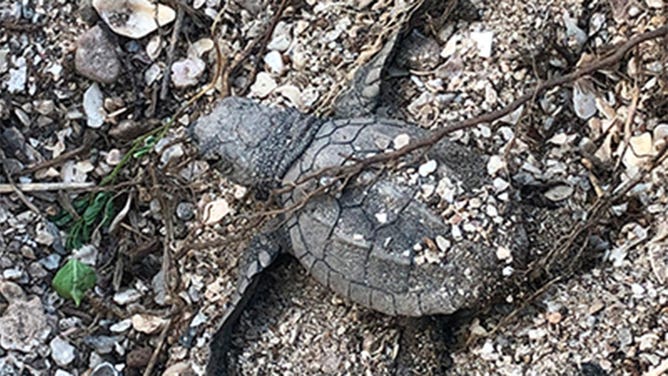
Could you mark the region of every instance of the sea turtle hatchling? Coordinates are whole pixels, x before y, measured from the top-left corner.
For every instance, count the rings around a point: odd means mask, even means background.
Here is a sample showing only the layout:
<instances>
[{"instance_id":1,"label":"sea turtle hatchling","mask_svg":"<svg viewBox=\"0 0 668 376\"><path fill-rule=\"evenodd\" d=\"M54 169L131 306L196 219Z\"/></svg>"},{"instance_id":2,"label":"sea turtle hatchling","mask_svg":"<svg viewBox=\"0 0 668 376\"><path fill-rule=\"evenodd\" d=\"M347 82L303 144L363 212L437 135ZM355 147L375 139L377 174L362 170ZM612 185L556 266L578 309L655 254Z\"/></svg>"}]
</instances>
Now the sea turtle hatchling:
<instances>
[{"instance_id":1,"label":"sea turtle hatchling","mask_svg":"<svg viewBox=\"0 0 668 376\"><path fill-rule=\"evenodd\" d=\"M225 319L221 334L226 336L249 295L249 287L282 251L293 254L316 280L351 301L389 315L417 316L452 313L460 309L474 306L489 295L502 277L496 253L499 245L513 251L514 258L521 258L527 247L523 229L519 224L500 230L495 239L507 239L507 244L461 239L449 239L454 230L438 213L416 198L420 185L401 172L372 169L362 173L341 189L307 199L310 190L323 181L300 186L280 197L280 205L290 207L307 200L305 205L284 221L284 225L268 233L257 234L251 241L240 264L238 292ZM425 136L426 132L414 125L373 116L358 118L323 120L288 109L269 107L244 98L228 97L219 102L211 113L199 119L194 126L193 135L205 157L218 159L230 178L240 184L262 188L274 181L280 181L287 187L307 175L327 167L340 166L393 147L394 142L406 137L412 139ZM435 162L437 167L431 174L436 182L446 178L470 192L485 188L487 181L484 157L454 142L442 140L421 159ZM444 256L436 262L418 262L418 256L433 244L442 243L439 238L446 238L449 247L440 250Z\"/></svg>"},{"instance_id":2,"label":"sea turtle hatchling","mask_svg":"<svg viewBox=\"0 0 668 376\"><path fill-rule=\"evenodd\" d=\"M298 210L280 221L284 225L253 236L240 262L238 293L231 301L211 350L209 374L225 374L216 367L224 367L226 347L233 326L250 296L260 274L281 253L293 254L316 280L350 301L389 315L416 316L452 313L464 308L474 307L491 295L503 277L497 250L501 248L509 250L515 260L522 260L528 253L528 241L523 226L511 221L511 225L495 227L493 232L474 240L465 237L455 238L453 224L448 223L426 203L417 199L422 179L439 182L445 179L462 191L473 194L491 186L485 169L486 157L453 141L443 140L425 154L412 154L403 162L407 165L426 165L425 171L406 173L389 169L369 169L329 193L311 197L310 193L319 185L328 184L327 178L313 181L281 195L278 201L285 208L301 206ZM321 119L289 109L266 106L245 98L229 97L216 104L212 112L200 118L190 130L205 158L219 159L218 165L234 182L264 190L273 188L276 182L289 187L306 176L327 167L340 166L389 150L408 140L414 140L427 136L427 131L414 125L373 115L355 118ZM441 256L425 261L424 254L430 252Z\"/></svg>"},{"instance_id":3,"label":"sea turtle hatchling","mask_svg":"<svg viewBox=\"0 0 668 376\"><path fill-rule=\"evenodd\" d=\"M491 186L485 169L486 159L483 155L454 142L443 140L428 151L412 153L401 161L405 167L427 165L419 170L372 168L362 172L343 185L335 185L327 193L310 197L313 190L330 183L328 179L313 180L278 197L278 204L285 208L300 208L278 220L281 226L271 225L251 239L240 261L237 293L229 302L218 332L213 340L207 373L217 375L226 374L226 353L232 329L252 293L261 273L282 253L293 254L316 280L348 300L386 314L416 317L437 314L450 314L464 308L474 307L492 295L503 276L497 252L499 248L510 250L514 260L522 260L528 252L528 241L523 226L511 221L494 227L494 233L482 235L474 239L454 236L454 224L448 223L431 206L417 198L422 181L440 182L444 179L464 192L480 192ZM378 98L381 73L397 39L396 34L372 61L359 69L348 92L342 95L335 105L338 118L322 119L290 109L271 107L243 98L227 97L215 105L213 111L197 120L190 130L204 158L219 160L217 166L236 183L266 191L278 185L292 186L306 176L325 168L346 165L369 156L398 148L407 141L427 137L427 131L415 125L370 114Z\"/></svg>"}]
</instances>

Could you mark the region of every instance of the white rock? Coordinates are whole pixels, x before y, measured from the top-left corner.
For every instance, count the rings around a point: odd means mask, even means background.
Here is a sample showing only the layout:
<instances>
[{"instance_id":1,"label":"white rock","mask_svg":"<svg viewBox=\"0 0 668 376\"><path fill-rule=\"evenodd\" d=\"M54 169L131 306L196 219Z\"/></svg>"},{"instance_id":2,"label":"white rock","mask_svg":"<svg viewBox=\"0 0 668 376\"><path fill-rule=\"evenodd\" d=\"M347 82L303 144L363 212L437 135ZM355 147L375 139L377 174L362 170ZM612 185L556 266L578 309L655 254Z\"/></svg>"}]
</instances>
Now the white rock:
<instances>
[{"instance_id":1,"label":"white rock","mask_svg":"<svg viewBox=\"0 0 668 376\"><path fill-rule=\"evenodd\" d=\"M127 331L132 325L132 320L130 319L126 319L114 324L109 327L109 330L114 333L121 333Z\"/></svg>"},{"instance_id":2,"label":"white rock","mask_svg":"<svg viewBox=\"0 0 668 376\"><path fill-rule=\"evenodd\" d=\"M638 297L644 295L646 290L643 286L637 283L633 283L632 285L631 283L631 290L634 295Z\"/></svg>"},{"instance_id":3,"label":"white rock","mask_svg":"<svg viewBox=\"0 0 668 376\"><path fill-rule=\"evenodd\" d=\"M59 369L55 371L55 376L73 376L72 374L66 371Z\"/></svg>"},{"instance_id":4,"label":"white rock","mask_svg":"<svg viewBox=\"0 0 668 376\"><path fill-rule=\"evenodd\" d=\"M492 155L488 161L487 166L487 171L490 176L493 176L506 167L505 163L500 156L496 155Z\"/></svg>"},{"instance_id":5,"label":"white rock","mask_svg":"<svg viewBox=\"0 0 668 376\"><path fill-rule=\"evenodd\" d=\"M510 183L504 179L500 178L495 178L493 182L493 185L496 191L497 192L501 192L507 189L510 185Z\"/></svg>"},{"instance_id":6,"label":"white rock","mask_svg":"<svg viewBox=\"0 0 668 376\"><path fill-rule=\"evenodd\" d=\"M387 213L383 212L378 212L380 213L376 213L375 216L378 222L381 224L387 223L388 216Z\"/></svg>"},{"instance_id":7,"label":"white rock","mask_svg":"<svg viewBox=\"0 0 668 376\"><path fill-rule=\"evenodd\" d=\"M547 335L547 331L543 328L536 328L538 329L533 329L528 331L528 335L529 339L533 340L537 340L542 338L546 336Z\"/></svg>"},{"instance_id":8,"label":"white rock","mask_svg":"<svg viewBox=\"0 0 668 376\"><path fill-rule=\"evenodd\" d=\"M400 149L404 147L410 143L410 136L407 134L399 134L394 138L393 143L394 149Z\"/></svg>"},{"instance_id":9,"label":"white rock","mask_svg":"<svg viewBox=\"0 0 668 376\"><path fill-rule=\"evenodd\" d=\"M276 26L272 35L272 40L268 43L267 48L269 50L282 51L280 52L286 51L289 47L291 43L291 35L290 37L291 29L291 25L281 21Z\"/></svg>"},{"instance_id":10,"label":"white rock","mask_svg":"<svg viewBox=\"0 0 668 376\"><path fill-rule=\"evenodd\" d=\"M452 225L451 228L451 232L452 238L456 240L460 240L463 239L462 232L459 226L457 225Z\"/></svg>"},{"instance_id":11,"label":"white rock","mask_svg":"<svg viewBox=\"0 0 668 376\"><path fill-rule=\"evenodd\" d=\"M158 79L162 74L163 70L159 63L154 63L149 66L149 68L145 70L144 75L144 80L147 85L150 85Z\"/></svg>"},{"instance_id":12,"label":"white rock","mask_svg":"<svg viewBox=\"0 0 668 376\"><path fill-rule=\"evenodd\" d=\"M654 349L659 340L659 338L656 334L652 333L647 333L636 339L636 342L639 343L639 350L642 351L646 351Z\"/></svg>"},{"instance_id":13,"label":"white rock","mask_svg":"<svg viewBox=\"0 0 668 376\"><path fill-rule=\"evenodd\" d=\"M431 196L435 191L436 187L432 184L424 184L420 186L422 194L422 196L427 198Z\"/></svg>"},{"instance_id":14,"label":"white rock","mask_svg":"<svg viewBox=\"0 0 668 376\"><path fill-rule=\"evenodd\" d=\"M418 171L419 175L423 177L429 176L431 174L437 169L437 162L434 160L430 160L425 163L419 166Z\"/></svg>"},{"instance_id":15,"label":"white rock","mask_svg":"<svg viewBox=\"0 0 668 376\"><path fill-rule=\"evenodd\" d=\"M562 132L556 134L551 138L547 141L549 142L556 145L563 145L567 143L569 139L568 135Z\"/></svg>"},{"instance_id":16,"label":"white rock","mask_svg":"<svg viewBox=\"0 0 668 376\"><path fill-rule=\"evenodd\" d=\"M167 25L175 19L176 13L172 8L162 4L154 4L148 0L125 0L121 1L99 0L93 0L92 4L100 16L115 33L134 39L138 39L143 37L163 26Z\"/></svg>"},{"instance_id":17,"label":"white rock","mask_svg":"<svg viewBox=\"0 0 668 376\"><path fill-rule=\"evenodd\" d=\"M47 229L47 227L43 221L37 224L35 231L36 233L35 240L36 242L43 245L50 246L55 241L55 237L53 233Z\"/></svg>"},{"instance_id":18,"label":"white rock","mask_svg":"<svg viewBox=\"0 0 668 376\"><path fill-rule=\"evenodd\" d=\"M607 258L611 261L612 261L614 267L622 267L624 263L624 261L627 256L627 249L624 247L616 247L611 250L607 256Z\"/></svg>"},{"instance_id":19,"label":"white rock","mask_svg":"<svg viewBox=\"0 0 668 376\"><path fill-rule=\"evenodd\" d=\"M660 9L664 8L665 4L664 5L664 0L645 0L645 1L649 8Z\"/></svg>"},{"instance_id":20,"label":"white rock","mask_svg":"<svg viewBox=\"0 0 668 376\"><path fill-rule=\"evenodd\" d=\"M93 245L87 244L78 249L72 250L72 257L78 260L84 264L91 266L95 266L96 264L98 252L97 248Z\"/></svg>"},{"instance_id":21,"label":"white rock","mask_svg":"<svg viewBox=\"0 0 668 376\"><path fill-rule=\"evenodd\" d=\"M103 107L104 97L97 83L93 83L85 92L83 98L83 104L84 112L86 115L88 128L98 128L103 125L106 113Z\"/></svg>"},{"instance_id":22,"label":"white rock","mask_svg":"<svg viewBox=\"0 0 668 376\"><path fill-rule=\"evenodd\" d=\"M215 46L213 40L209 38L202 38L195 42L189 47L188 52L188 56L195 56L200 57L209 51L211 51Z\"/></svg>"},{"instance_id":23,"label":"white rock","mask_svg":"<svg viewBox=\"0 0 668 376\"><path fill-rule=\"evenodd\" d=\"M268 72L259 72L256 77L255 81L250 88L251 94L256 97L260 98L264 98L270 94L273 90L277 88L277 84Z\"/></svg>"},{"instance_id":24,"label":"white rock","mask_svg":"<svg viewBox=\"0 0 668 376\"><path fill-rule=\"evenodd\" d=\"M114 148L109 151L105 157L105 161L108 165L112 166L116 166L117 165L121 162L123 155L119 149Z\"/></svg>"},{"instance_id":25,"label":"white rock","mask_svg":"<svg viewBox=\"0 0 668 376\"><path fill-rule=\"evenodd\" d=\"M58 335L50 342L49 346L51 350L51 356L57 365L63 367L68 365L74 360L75 356L74 352L75 348L68 342L62 339Z\"/></svg>"},{"instance_id":26,"label":"white rock","mask_svg":"<svg viewBox=\"0 0 668 376\"><path fill-rule=\"evenodd\" d=\"M510 260L512 259L512 255L511 251L507 247L499 246L496 251L496 255L499 260Z\"/></svg>"},{"instance_id":27,"label":"white rock","mask_svg":"<svg viewBox=\"0 0 668 376\"><path fill-rule=\"evenodd\" d=\"M495 361L499 357L495 350L494 346L491 340L487 340L483 346L480 351L480 355L481 359L488 361Z\"/></svg>"},{"instance_id":28,"label":"white rock","mask_svg":"<svg viewBox=\"0 0 668 376\"><path fill-rule=\"evenodd\" d=\"M494 34L492 31L486 31L482 32L472 32L470 36L472 40L476 43L479 52L479 56L483 58L487 58L491 57L492 53L492 49Z\"/></svg>"},{"instance_id":29,"label":"white rock","mask_svg":"<svg viewBox=\"0 0 668 376\"><path fill-rule=\"evenodd\" d=\"M443 252L447 252L451 245L451 242L444 237L440 235L437 235L435 239L437 247Z\"/></svg>"},{"instance_id":30,"label":"white rock","mask_svg":"<svg viewBox=\"0 0 668 376\"><path fill-rule=\"evenodd\" d=\"M286 68L281 54L280 52L273 50L266 54L263 59L272 72L280 76L284 73Z\"/></svg>"},{"instance_id":31,"label":"white rock","mask_svg":"<svg viewBox=\"0 0 668 376\"><path fill-rule=\"evenodd\" d=\"M499 119L498 121L501 122L512 125L516 125L524 111L524 105L522 105L512 112ZM504 139L509 140L510 138L505 135L504 134ZM511 129L507 127L502 127L508 130L512 131ZM501 130L500 128L499 131Z\"/></svg>"},{"instance_id":32,"label":"white rock","mask_svg":"<svg viewBox=\"0 0 668 376\"><path fill-rule=\"evenodd\" d=\"M113 301L120 305L124 305L138 301L142 296L140 292L133 288L128 289L124 290L117 293L113 296Z\"/></svg>"},{"instance_id":33,"label":"white rock","mask_svg":"<svg viewBox=\"0 0 668 376\"><path fill-rule=\"evenodd\" d=\"M9 70L9 77L6 83L7 90L11 93L18 93L24 91L27 81L27 68L26 59L23 57L18 57L13 64L17 67Z\"/></svg>"},{"instance_id":34,"label":"white rock","mask_svg":"<svg viewBox=\"0 0 668 376\"><path fill-rule=\"evenodd\" d=\"M182 144L178 144L172 145L168 147L162 151L160 156L161 166L167 165L170 161L179 159L181 157L185 154Z\"/></svg>"}]
</instances>

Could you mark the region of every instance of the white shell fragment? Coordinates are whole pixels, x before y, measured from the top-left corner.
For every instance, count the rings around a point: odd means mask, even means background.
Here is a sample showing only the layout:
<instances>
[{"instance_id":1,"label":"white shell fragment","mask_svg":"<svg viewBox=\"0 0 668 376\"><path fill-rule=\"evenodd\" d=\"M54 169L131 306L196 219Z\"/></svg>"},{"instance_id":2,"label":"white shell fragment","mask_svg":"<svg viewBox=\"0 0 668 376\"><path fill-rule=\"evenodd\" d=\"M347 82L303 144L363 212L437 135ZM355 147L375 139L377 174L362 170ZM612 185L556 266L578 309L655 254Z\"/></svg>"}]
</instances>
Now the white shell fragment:
<instances>
[{"instance_id":1,"label":"white shell fragment","mask_svg":"<svg viewBox=\"0 0 668 376\"><path fill-rule=\"evenodd\" d=\"M263 72L259 72L254 83L252 85L250 89L251 93L255 96L259 98L264 98L276 89L278 85L269 73Z\"/></svg>"},{"instance_id":2,"label":"white shell fragment","mask_svg":"<svg viewBox=\"0 0 668 376\"><path fill-rule=\"evenodd\" d=\"M227 200L223 199L220 199L210 202L205 206L204 211L203 220L204 224L210 225L215 223L219 221L232 211Z\"/></svg>"},{"instance_id":3,"label":"white shell fragment","mask_svg":"<svg viewBox=\"0 0 668 376\"><path fill-rule=\"evenodd\" d=\"M132 326L135 330L143 333L150 334L154 333L161 328L167 323L167 320L159 317L147 314L136 314L131 317Z\"/></svg>"},{"instance_id":4,"label":"white shell fragment","mask_svg":"<svg viewBox=\"0 0 668 376\"><path fill-rule=\"evenodd\" d=\"M636 171L639 167L650 159L656 152L653 147L652 135L648 132L646 132L639 135L634 136L629 139L629 145L625 152L622 160L624 164L630 172Z\"/></svg>"},{"instance_id":5,"label":"white shell fragment","mask_svg":"<svg viewBox=\"0 0 668 376\"><path fill-rule=\"evenodd\" d=\"M84 112L86 115L87 121L87 125L92 128L98 128L103 125L106 113L103 107L104 97L97 83L93 83L85 92L83 98L83 104Z\"/></svg>"},{"instance_id":6,"label":"white shell fragment","mask_svg":"<svg viewBox=\"0 0 668 376\"><path fill-rule=\"evenodd\" d=\"M569 197L573 194L574 190L572 186L566 185L559 185L549 189L544 195L547 198L552 201L560 201L565 199Z\"/></svg>"},{"instance_id":7,"label":"white shell fragment","mask_svg":"<svg viewBox=\"0 0 668 376\"><path fill-rule=\"evenodd\" d=\"M505 163L501 158L501 157L497 155L494 155L489 158L487 165L487 171L490 176L494 176L495 175L501 170L505 168Z\"/></svg>"},{"instance_id":8,"label":"white shell fragment","mask_svg":"<svg viewBox=\"0 0 668 376\"><path fill-rule=\"evenodd\" d=\"M653 136L654 150L659 151L668 141L668 124L660 124L654 128L653 132Z\"/></svg>"},{"instance_id":9,"label":"white shell fragment","mask_svg":"<svg viewBox=\"0 0 668 376\"><path fill-rule=\"evenodd\" d=\"M581 80L575 83L573 87L573 107L577 116L582 119L586 120L593 116L597 112L596 101L596 96L591 88L591 84L587 81Z\"/></svg>"},{"instance_id":10,"label":"white shell fragment","mask_svg":"<svg viewBox=\"0 0 668 376\"><path fill-rule=\"evenodd\" d=\"M165 5L159 4L154 4L148 0L93 0L92 4L100 16L115 33L131 38L136 39L144 37L157 29L170 23L175 19L175 11L171 8Z\"/></svg>"},{"instance_id":11,"label":"white shell fragment","mask_svg":"<svg viewBox=\"0 0 668 376\"><path fill-rule=\"evenodd\" d=\"M181 88L197 84L199 78L203 73L206 67L206 65L204 61L197 57L191 57L174 62L171 68L171 79L176 88Z\"/></svg>"}]
</instances>

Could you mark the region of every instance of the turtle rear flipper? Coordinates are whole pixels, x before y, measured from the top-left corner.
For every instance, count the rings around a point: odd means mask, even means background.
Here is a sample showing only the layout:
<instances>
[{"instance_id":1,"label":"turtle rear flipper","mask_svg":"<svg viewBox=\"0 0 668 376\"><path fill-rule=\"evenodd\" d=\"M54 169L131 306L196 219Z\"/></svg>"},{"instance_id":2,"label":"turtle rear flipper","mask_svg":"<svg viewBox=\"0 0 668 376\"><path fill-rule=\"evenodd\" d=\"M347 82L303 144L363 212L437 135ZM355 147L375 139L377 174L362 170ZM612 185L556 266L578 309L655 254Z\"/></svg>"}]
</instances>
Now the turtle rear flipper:
<instances>
[{"instance_id":1,"label":"turtle rear flipper","mask_svg":"<svg viewBox=\"0 0 668 376\"><path fill-rule=\"evenodd\" d=\"M394 32L385 44L369 62L359 68L355 73L347 89L340 94L336 99L333 107L334 111L334 116L338 118L349 118L354 117L367 116L373 113L377 106L380 93L382 75L387 65L391 60L401 31Z\"/></svg>"},{"instance_id":2,"label":"turtle rear flipper","mask_svg":"<svg viewBox=\"0 0 668 376\"><path fill-rule=\"evenodd\" d=\"M282 237L278 231L271 233L262 233L253 237L243 254L239 266L239 272L237 290L226 306L226 310L219 324L218 330L210 342L210 354L207 366L207 375L216 376L229 375L228 355L232 334L242 312L252 298L263 273L276 259L283 249Z\"/></svg>"}]
</instances>

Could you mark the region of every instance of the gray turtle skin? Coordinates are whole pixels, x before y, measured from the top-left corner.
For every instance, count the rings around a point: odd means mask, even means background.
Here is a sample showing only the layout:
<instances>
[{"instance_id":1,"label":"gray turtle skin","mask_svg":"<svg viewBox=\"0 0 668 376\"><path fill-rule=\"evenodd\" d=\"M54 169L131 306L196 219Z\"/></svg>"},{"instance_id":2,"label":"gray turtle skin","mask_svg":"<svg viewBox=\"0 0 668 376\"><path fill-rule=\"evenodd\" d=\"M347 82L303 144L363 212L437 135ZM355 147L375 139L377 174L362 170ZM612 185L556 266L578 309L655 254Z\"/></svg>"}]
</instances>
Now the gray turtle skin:
<instances>
[{"instance_id":1,"label":"gray turtle skin","mask_svg":"<svg viewBox=\"0 0 668 376\"><path fill-rule=\"evenodd\" d=\"M453 241L443 260L437 263L416 262L416 255L438 236L450 238L451 229L438 214L416 198L419 182L409 182L401 171L369 169L350 181L346 186L309 199L306 204L287 218L280 218L251 240L240 264L238 293L230 303L218 334L221 344L228 337L260 274L282 252L293 254L316 280L350 301L389 315L417 316L452 313L460 309L474 307L493 292L501 279L494 242ZM293 110L265 106L247 99L232 97L219 101L211 113L199 119L191 130L202 154L209 159L217 159L220 167L237 183L265 190L281 185L290 186L305 176L326 167L339 166L388 150L398 135L405 134L412 140L426 136L426 132L417 126L374 116L348 119L322 120ZM436 160L435 182L444 177L472 192L482 188L487 182L484 157L458 144L443 140L425 155L411 155L416 166L430 158ZM503 245L513 250L513 255L519 259L528 247L523 227L517 225L496 235L495 240L512 239ZM322 182L313 181L282 195L278 202L286 208L299 204ZM223 367L225 346L213 349L209 367ZM219 368L209 370L209 374L226 374Z\"/></svg>"}]
</instances>

